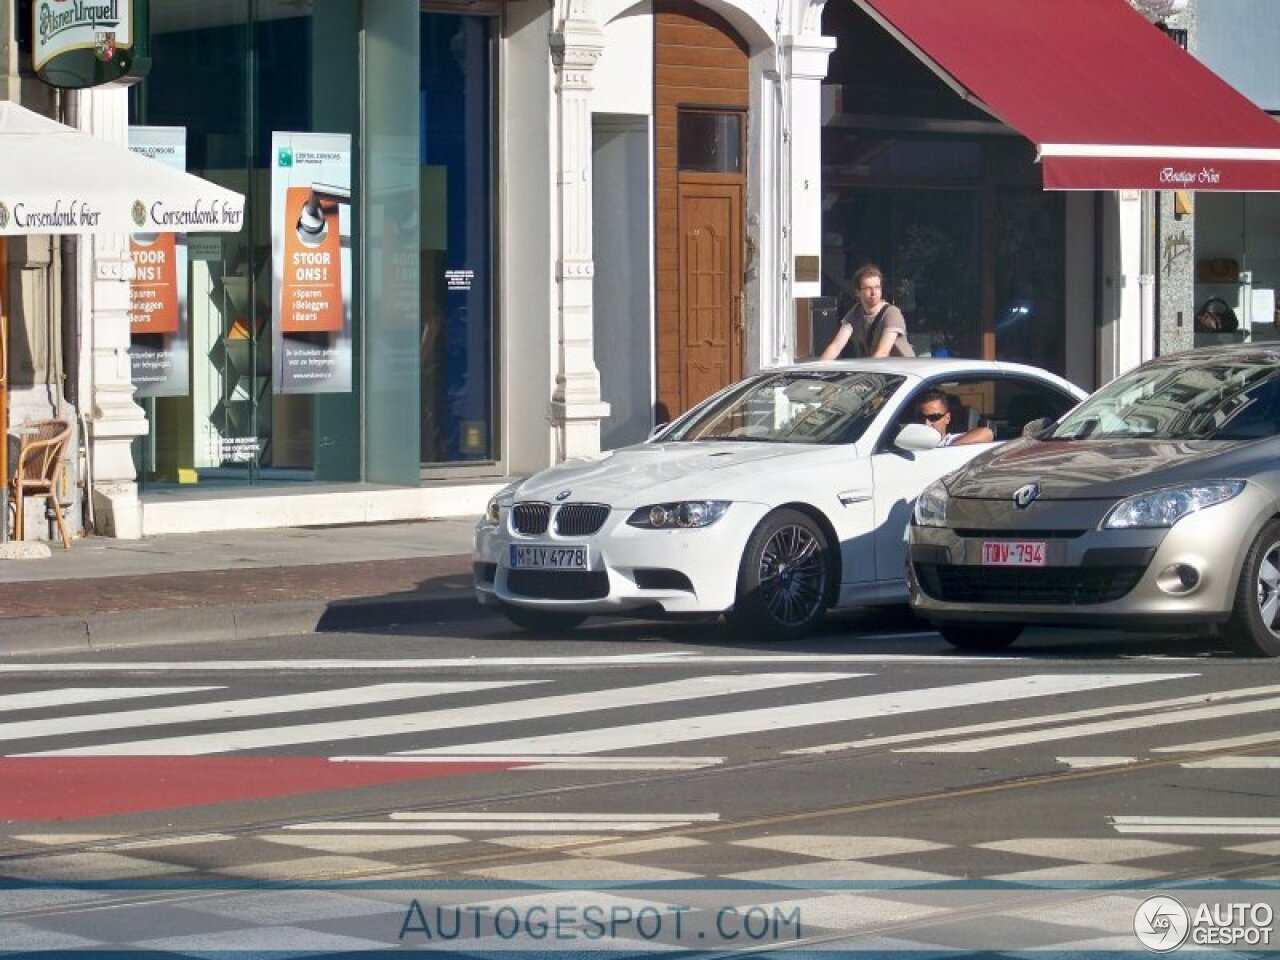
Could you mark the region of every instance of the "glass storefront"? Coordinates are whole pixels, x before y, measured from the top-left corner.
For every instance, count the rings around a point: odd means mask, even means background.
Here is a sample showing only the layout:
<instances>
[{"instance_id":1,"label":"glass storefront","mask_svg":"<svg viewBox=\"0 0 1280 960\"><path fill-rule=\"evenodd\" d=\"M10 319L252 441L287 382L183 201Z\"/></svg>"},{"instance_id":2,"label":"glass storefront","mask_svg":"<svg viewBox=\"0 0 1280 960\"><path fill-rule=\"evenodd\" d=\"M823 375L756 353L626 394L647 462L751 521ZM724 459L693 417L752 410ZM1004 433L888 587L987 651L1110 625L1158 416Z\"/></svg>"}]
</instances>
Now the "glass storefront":
<instances>
[{"instance_id":1,"label":"glass storefront","mask_svg":"<svg viewBox=\"0 0 1280 960\"><path fill-rule=\"evenodd\" d=\"M885 273L885 297L903 311L916 353L1028 362L1064 374L1066 358L1066 208L1062 195L1043 191L1031 144L949 89L895 38L854 4L824 7L823 33L842 38L831 57L827 79L828 98L838 108L823 130L824 237L822 263L826 330L855 302L850 278L863 264L874 263ZM813 352L820 352L826 341L812 343Z\"/></svg>"},{"instance_id":2,"label":"glass storefront","mask_svg":"<svg viewBox=\"0 0 1280 960\"><path fill-rule=\"evenodd\" d=\"M401 0L335 0L300 5L237 0L184 4L152 3L154 69L130 94L130 145L246 194L246 226L239 234L132 238L137 277L133 290L131 359L135 384L152 429L135 447L142 488L183 484L213 485L360 481L416 484L425 466L447 469L496 462L492 194L494 18L428 11ZM418 417L419 429L406 433L406 416Z\"/></svg>"},{"instance_id":3,"label":"glass storefront","mask_svg":"<svg viewBox=\"0 0 1280 960\"><path fill-rule=\"evenodd\" d=\"M421 252L422 299L420 330L422 383L420 420L422 461L427 464L494 460L494 328L486 319L492 315L493 274L490 149L492 21L487 18L446 14L423 14L421 24L422 65L419 89L422 107L421 136L422 229Z\"/></svg>"}]
</instances>

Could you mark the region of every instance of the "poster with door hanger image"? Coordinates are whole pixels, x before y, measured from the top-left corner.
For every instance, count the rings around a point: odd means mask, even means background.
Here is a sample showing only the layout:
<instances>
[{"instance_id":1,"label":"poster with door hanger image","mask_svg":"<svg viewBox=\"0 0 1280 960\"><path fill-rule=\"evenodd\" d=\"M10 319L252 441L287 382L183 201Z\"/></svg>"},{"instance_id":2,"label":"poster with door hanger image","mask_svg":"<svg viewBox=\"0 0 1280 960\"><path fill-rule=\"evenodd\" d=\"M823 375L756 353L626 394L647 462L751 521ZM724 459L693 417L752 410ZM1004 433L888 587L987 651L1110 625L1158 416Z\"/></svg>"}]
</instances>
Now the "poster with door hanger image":
<instances>
[{"instance_id":1,"label":"poster with door hanger image","mask_svg":"<svg viewBox=\"0 0 1280 960\"><path fill-rule=\"evenodd\" d=\"M277 394L347 393L352 388L351 282L351 139L349 134L278 132L272 134L272 175L271 186L273 294L273 392Z\"/></svg>"}]
</instances>

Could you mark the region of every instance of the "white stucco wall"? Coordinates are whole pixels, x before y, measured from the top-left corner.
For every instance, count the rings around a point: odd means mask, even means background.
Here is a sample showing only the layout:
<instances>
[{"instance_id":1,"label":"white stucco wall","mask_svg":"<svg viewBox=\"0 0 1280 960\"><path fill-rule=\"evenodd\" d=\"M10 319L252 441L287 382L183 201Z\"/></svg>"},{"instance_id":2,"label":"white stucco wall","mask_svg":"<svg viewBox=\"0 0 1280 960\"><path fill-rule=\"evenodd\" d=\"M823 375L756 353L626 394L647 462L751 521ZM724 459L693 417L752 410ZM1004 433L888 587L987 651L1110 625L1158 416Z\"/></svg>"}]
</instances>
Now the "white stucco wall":
<instances>
[{"instance_id":1,"label":"white stucco wall","mask_svg":"<svg viewBox=\"0 0 1280 960\"><path fill-rule=\"evenodd\" d=\"M505 457L510 474L526 474L551 463L551 433L548 417L551 392L555 379L556 345L554 272L552 205L554 198L552 147L554 124L553 80L548 43L551 26L551 8L542 2L508 4L501 75L501 146L499 152L500 321L500 389Z\"/></svg>"},{"instance_id":2,"label":"white stucco wall","mask_svg":"<svg viewBox=\"0 0 1280 960\"><path fill-rule=\"evenodd\" d=\"M607 10L600 11L605 36L604 51L593 72L594 88L591 95L592 113L651 115L652 111L653 69L653 23L650 3L641 3L614 15Z\"/></svg>"}]
</instances>

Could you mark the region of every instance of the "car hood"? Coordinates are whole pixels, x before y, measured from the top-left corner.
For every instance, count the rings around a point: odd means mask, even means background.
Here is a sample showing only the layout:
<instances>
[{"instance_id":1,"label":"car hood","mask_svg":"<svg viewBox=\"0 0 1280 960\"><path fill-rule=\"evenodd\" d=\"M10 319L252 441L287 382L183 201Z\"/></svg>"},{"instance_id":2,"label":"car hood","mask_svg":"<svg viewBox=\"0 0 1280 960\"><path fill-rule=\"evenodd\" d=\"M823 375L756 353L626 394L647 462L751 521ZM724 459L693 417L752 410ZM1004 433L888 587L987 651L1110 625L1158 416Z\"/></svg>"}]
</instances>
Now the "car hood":
<instances>
[{"instance_id":1,"label":"car hood","mask_svg":"<svg viewBox=\"0 0 1280 960\"><path fill-rule=\"evenodd\" d=\"M1200 480L1249 475L1255 471L1260 444L1202 440L1173 441L1136 439L1053 441L1022 439L983 454L952 475L947 485L952 496L979 499L1005 499L1026 483L1038 483L1040 500L1103 499L1128 496L1152 488ZM1264 443L1275 454L1271 440Z\"/></svg>"},{"instance_id":2,"label":"car hood","mask_svg":"<svg viewBox=\"0 0 1280 960\"><path fill-rule=\"evenodd\" d=\"M794 459L826 449L806 445L729 441L721 442L680 442L639 444L607 452L597 457L571 460L531 476L516 488L515 495L520 500L599 502L620 506L633 506L684 498L740 498L748 480L758 485L761 469L792 467Z\"/></svg>"}]
</instances>

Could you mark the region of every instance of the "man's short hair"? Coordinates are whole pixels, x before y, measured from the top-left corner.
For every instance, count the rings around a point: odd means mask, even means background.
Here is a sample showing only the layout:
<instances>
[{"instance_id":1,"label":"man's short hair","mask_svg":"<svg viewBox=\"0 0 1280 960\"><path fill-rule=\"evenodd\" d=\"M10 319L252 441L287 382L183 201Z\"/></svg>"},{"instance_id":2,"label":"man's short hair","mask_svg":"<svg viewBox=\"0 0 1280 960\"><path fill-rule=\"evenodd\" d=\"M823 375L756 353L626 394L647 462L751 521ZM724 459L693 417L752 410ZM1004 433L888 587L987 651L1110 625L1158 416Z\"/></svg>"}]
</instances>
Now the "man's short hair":
<instances>
[{"instance_id":1,"label":"man's short hair","mask_svg":"<svg viewBox=\"0 0 1280 960\"><path fill-rule=\"evenodd\" d=\"M917 398L916 405L918 409L926 403L935 401L941 403L948 413L951 408L949 397L943 390L933 389L924 392Z\"/></svg>"},{"instance_id":2,"label":"man's short hair","mask_svg":"<svg viewBox=\"0 0 1280 960\"><path fill-rule=\"evenodd\" d=\"M880 268L874 264L868 263L859 268L854 274L852 280L855 291L860 289L864 280L869 277L875 277L880 278L883 284L883 274Z\"/></svg>"}]
</instances>

